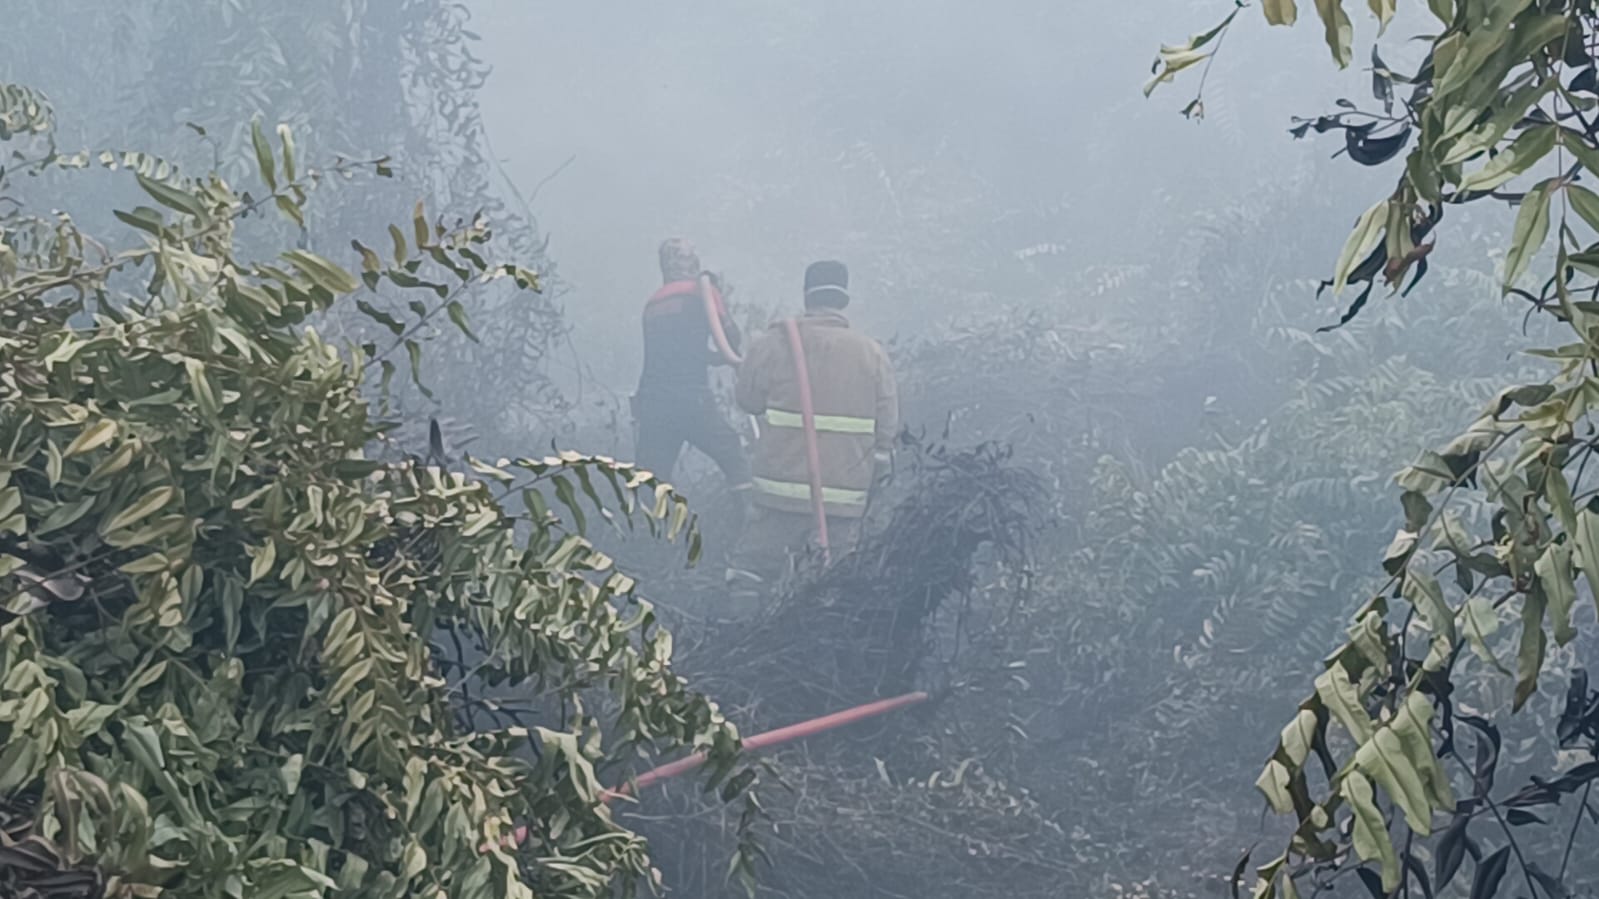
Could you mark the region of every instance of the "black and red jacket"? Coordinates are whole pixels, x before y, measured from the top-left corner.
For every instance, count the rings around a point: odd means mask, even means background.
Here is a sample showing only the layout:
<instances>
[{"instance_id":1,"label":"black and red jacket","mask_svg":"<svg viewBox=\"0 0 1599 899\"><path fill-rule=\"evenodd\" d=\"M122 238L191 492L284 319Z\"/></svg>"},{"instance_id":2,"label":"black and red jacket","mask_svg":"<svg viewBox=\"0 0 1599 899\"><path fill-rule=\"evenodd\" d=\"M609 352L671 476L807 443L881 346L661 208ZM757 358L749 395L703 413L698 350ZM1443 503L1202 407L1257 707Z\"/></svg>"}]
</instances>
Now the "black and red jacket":
<instances>
[{"instance_id":1,"label":"black and red jacket","mask_svg":"<svg viewBox=\"0 0 1599 899\"><path fill-rule=\"evenodd\" d=\"M644 357L638 393L644 397L709 390L709 366L724 363L718 351L710 345L711 332L698 279L668 282L648 299L642 316ZM737 326L727 316L719 290L711 288L712 302L729 342L736 351L739 343Z\"/></svg>"}]
</instances>

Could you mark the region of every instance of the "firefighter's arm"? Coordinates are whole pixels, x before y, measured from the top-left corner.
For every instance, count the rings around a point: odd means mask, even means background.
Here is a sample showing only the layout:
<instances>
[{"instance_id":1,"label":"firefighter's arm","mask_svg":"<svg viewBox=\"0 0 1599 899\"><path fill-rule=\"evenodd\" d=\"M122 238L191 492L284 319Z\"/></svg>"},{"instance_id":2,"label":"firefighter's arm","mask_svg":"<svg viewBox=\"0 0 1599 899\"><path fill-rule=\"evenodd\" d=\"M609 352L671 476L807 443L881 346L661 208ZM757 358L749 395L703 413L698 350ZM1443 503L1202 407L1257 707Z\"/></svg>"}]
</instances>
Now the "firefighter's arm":
<instances>
[{"instance_id":1,"label":"firefighter's arm","mask_svg":"<svg viewBox=\"0 0 1599 899\"><path fill-rule=\"evenodd\" d=\"M874 469L878 481L884 481L893 474L893 445L899 429L899 408L896 382L892 367L886 353L879 348L877 384L875 442L874 447Z\"/></svg>"},{"instance_id":2,"label":"firefighter's arm","mask_svg":"<svg viewBox=\"0 0 1599 899\"><path fill-rule=\"evenodd\" d=\"M769 387L767 371L769 367L767 362L769 339L755 339L738 367L735 385L735 401L741 410L751 415L760 415L766 411Z\"/></svg>"}]
</instances>

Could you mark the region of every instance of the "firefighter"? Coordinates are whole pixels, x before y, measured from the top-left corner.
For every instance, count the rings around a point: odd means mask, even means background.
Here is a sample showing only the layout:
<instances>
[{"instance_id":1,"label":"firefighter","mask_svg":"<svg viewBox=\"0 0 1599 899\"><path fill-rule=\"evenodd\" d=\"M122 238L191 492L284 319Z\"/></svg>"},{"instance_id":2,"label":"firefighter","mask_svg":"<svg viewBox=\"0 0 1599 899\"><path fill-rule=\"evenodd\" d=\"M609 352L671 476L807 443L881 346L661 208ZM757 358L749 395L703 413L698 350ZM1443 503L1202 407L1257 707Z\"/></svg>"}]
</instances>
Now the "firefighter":
<instances>
[{"instance_id":1,"label":"firefighter","mask_svg":"<svg viewBox=\"0 0 1599 899\"><path fill-rule=\"evenodd\" d=\"M644 361L638 389L632 403L637 429L635 459L638 465L669 480L686 442L713 460L742 502L750 487L750 471L740 436L722 416L710 388L709 367L735 364L739 329L727 315L714 277L703 271L692 244L678 237L662 242L658 255L664 285L649 298L643 313ZM712 347L713 332L719 346Z\"/></svg>"},{"instance_id":2,"label":"firefighter","mask_svg":"<svg viewBox=\"0 0 1599 899\"><path fill-rule=\"evenodd\" d=\"M892 448L899 421L895 378L886 352L874 339L851 329L844 311L849 302L847 267L839 261L820 261L807 267L804 283L805 313L794 321L780 323L754 341L738 370L735 398L741 410L765 417L754 453L752 511L729 573L729 581L770 581L782 576L790 556L815 543L821 534L812 495L812 459L804 429L801 385L792 345L797 339L808 377L814 424L815 459L829 546L837 552L853 542L872 487L886 480L892 469Z\"/></svg>"}]
</instances>

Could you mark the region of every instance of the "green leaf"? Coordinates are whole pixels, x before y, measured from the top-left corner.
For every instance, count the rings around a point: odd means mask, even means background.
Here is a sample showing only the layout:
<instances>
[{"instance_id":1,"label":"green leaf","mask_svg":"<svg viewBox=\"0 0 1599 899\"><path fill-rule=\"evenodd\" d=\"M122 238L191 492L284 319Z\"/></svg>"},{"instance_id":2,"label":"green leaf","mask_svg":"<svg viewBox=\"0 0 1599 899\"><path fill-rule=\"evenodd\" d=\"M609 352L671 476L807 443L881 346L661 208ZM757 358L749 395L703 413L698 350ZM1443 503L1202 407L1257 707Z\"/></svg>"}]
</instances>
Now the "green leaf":
<instances>
[{"instance_id":1,"label":"green leaf","mask_svg":"<svg viewBox=\"0 0 1599 899\"><path fill-rule=\"evenodd\" d=\"M1389 201L1385 199L1372 206L1360 217L1342 249L1334 272L1333 289L1335 295L1342 292L1355 268L1377 247L1383 236L1389 210Z\"/></svg>"},{"instance_id":2,"label":"green leaf","mask_svg":"<svg viewBox=\"0 0 1599 899\"><path fill-rule=\"evenodd\" d=\"M1396 0L1369 0L1369 5L1372 12L1379 20L1379 36L1383 33L1396 12Z\"/></svg>"},{"instance_id":3,"label":"green leaf","mask_svg":"<svg viewBox=\"0 0 1599 899\"><path fill-rule=\"evenodd\" d=\"M1571 183L1566 183L1563 188L1571 208L1577 212L1590 227L1599 230L1599 196L1579 185Z\"/></svg>"},{"instance_id":4,"label":"green leaf","mask_svg":"<svg viewBox=\"0 0 1599 899\"><path fill-rule=\"evenodd\" d=\"M1298 13L1296 0L1263 0L1262 6L1267 22L1272 25L1280 25L1291 26L1296 22Z\"/></svg>"},{"instance_id":5,"label":"green leaf","mask_svg":"<svg viewBox=\"0 0 1599 899\"><path fill-rule=\"evenodd\" d=\"M352 239L351 244L362 259L362 269L364 273L376 274L382 270L382 263L380 258L375 252L358 241Z\"/></svg>"},{"instance_id":6,"label":"green leaf","mask_svg":"<svg viewBox=\"0 0 1599 899\"><path fill-rule=\"evenodd\" d=\"M413 233L416 245L419 250L427 248L429 244L429 232L425 218L424 203L420 199L415 206L413 214Z\"/></svg>"},{"instance_id":7,"label":"green leaf","mask_svg":"<svg viewBox=\"0 0 1599 899\"><path fill-rule=\"evenodd\" d=\"M1574 535L1576 560L1589 584L1590 592L1599 597L1599 512L1596 512L1594 503L1590 503L1577 516L1577 523Z\"/></svg>"},{"instance_id":8,"label":"green leaf","mask_svg":"<svg viewBox=\"0 0 1599 899\"><path fill-rule=\"evenodd\" d=\"M1550 205L1549 186L1554 182L1545 180L1525 196L1513 230L1511 245L1506 258L1503 285L1507 291L1515 285L1543 244L1548 234L1550 218Z\"/></svg>"},{"instance_id":9,"label":"green leaf","mask_svg":"<svg viewBox=\"0 0 1599 899\"><path fill-rule=\"evenodd\" d=\"M305 762L303 754L295 753L289 757L279 769L279 774L285 795L292 796L298 792Z\"/></svg>"},{"instance_id":10,"label":"green leaf","mask_svg":"<svg viewBox=\"0 0 1599 899\"><path fill-rule=\"evenodd\" d=\"M1315 681L1316 692L1328 709L1358 742L1363 743L1372 738L1373 726L1369 716L1361 704L1358 687L1350 680L1348 671L1341 662L1334 664L1320 674Z\"/></svg>"},{"instance_id":11,"label":"green leaf","mask_svg":"<svg viewBox=\"0 0 1599 899\"><path fill-rule=\"evenodd\" d=\"M335 294L345 294L354 292L359 289L360 283L342 267L322 257L304 250L292 250L281 254L293 266L319 285Z\"/></svg>"},{"instance_id":12,"label":"green leaf","mask_svg":"<svg viewBox=\"0 0 1599 899\"><path fill-rule=\"evenodd\" d=\"M464 306L458 301L450 301L447 306L447 313L450 319L461 332L474 342L480 342L478 337L471 329Z\"/></svg>"},{"instance_id":13,"label":"green leaf","mask_svg":"<svg viewBox=\"0 0 1599 899\"><path fill-rule=\"evenodd\" d=\"M1586 171L1592 175L1599 176L1599 150L1590 145L1582 134L1568 128L1562 128L1559 137L1562 147L1571 152Z\"/></svg>"},{"instance_id":14,"label":"green leaf","mask_svg":"<svg viewBox=\"0 0 1599 899\"><path fill-rule=\"evenodd\" d=\"M1439 21L1446 25L1453 24L1455 14L1454 9L1454 0L1428 0L1429 9Z\"/></svg>"},{"instance_id":15,"label":"green leaf","mask_svg":"<svg viewBox=\"0 0 1599 899\"><path fill-rule=\"evenodd\" d=\"M129 212L114 210L113 215L119 220L139 230L144 231L160 238L164 225L164 218L160 212L148 207L140 206Z\"/></svg>"},{"instance_id":16,"label":"green leaf","mask_svg":"<svg viewBox=\"0 0 1599 899\"><path fill-rule=\"evenodd\" d=\"M1362 744L1356 751L1355 762L1361 771L1385 790L1404 814L1407 824L1421 836L1430 834L1431 810L1422 776L1406 756L1402 744L1393 729L1385 726L1376 731L1372 739Z\"/></svg>"},{"instance_id":17,"label":"green leaf","mask_svg":"<svg viewBox=\"0 0 1599 899\"><path fill-rule=\"evenodd\" d=\"M532 522L537 526L549 521L551 513L541 492L533 488L525 488L522 492L523 500Z\"/></svg>"},{"instance_id":18,"label":"green leaf","mask_svg":"<svg viewBox=\"0 0 1599 899\"><path fill-rule=\"evenodd\" d=\"M1433 509L1430 503L1423 494L1415 491L1405 491L1400 498L1405 517L1405 530L1419 533L1427 524L1433 513Z\"/></svg>"},{"instance_id":19,"label":"green leaf","mask_svg":"<svg viewBox=\"0 0 1599 899\"><path fill-rule=\"evenodd\" d=\"M91 509L97 498L93 493L74 501L61 504L55 507L36 528L30 529L30 537L39 538L76 523Z\"/></svg>"},{"instance_id":20,"label":"green leaf","mask_svg":"<svg viewBox=\"0 0 1599 899\"><path fill-rule=\"evenodd\" d=\"M159 486L147 492L131 505L102 522L98 532L103 536L118 531L147 517L169 504L176 495L176 489L170 486Z\"/></svg>"},{"instance_id":21,"label":"green leaf","mask_svg":"<svg viewBox=\"0 0 1599 899\"><path fill-rule=\"evenodd\" d=\"M292 132L287 124L278 124L277 133L282 146L284 174L286 179L291 182L297 180L296 148Z\"/></svg>"},{"instance_id":22,"label":"green leaf","mask_svg":"<svg viewBox=\"0 0 1599 899\"><path fill-rule=\"evenodd\" d=\"M1407 571L1401 587L1402 594L1416 609L1428 626L1434 633L1444 636L1451 645L1457 638L1454 614L1445 601L1442 589L1435 577L1426 571L1414 570Z\"/></svg>"},{"instance_id":23,"label":"green leaf","mask_svg":"<svg viewBox=\"0 0 1599 899\"><path fill-rule=\"evenodd\" d=\"M391 224L388 228L393 244L393 257L397 266L403 265L408 257L408 253L404 235L398 227Z\"/></svg>"},{"instance_id":24,"label":"green leaf","mask_svg":"<svg viewBox=\"0 0 1599 899\"><path fill-rule=\"evenodd\" d=\"M305 228L305 221L303 211L300 206L287 196L279 195L274 198L275 205L284 216L301 228Z\"/></svg>"},{"instance_id":25,"label":"green leaf","mask_svg":"<svg viewBox=\"0 0 1599 899\"><path fill-rule=\"evenodd\" d=\"M1384 554L1382 564L1385 571L1391 575L1397 575L1407 564L1417 545L1418 535L1415 531L1398 530Z\"/></svg>"},{"instance_id":26,"label":"green leaf","mask_svg":"<svg viewBox=\"0 0 1599 899\"><path fill-rule=\"evenodd\" d=\"M328 706L337 706L354 688L357 684L369 676L375 663L372 657L366 657L359 660L342 672L327 693L325 701Z\"/></svg>"},{"instance_id":27,"label":"green leaf","mask_svg":"<svg viewBox=\"0 0 1599 899\"><path fill-rule=\"evenodd\" d=\"M430 398L434 395L422 382L420 374L422 356L421 345L413 339L406 339L404 343L408 356L413 383L423 395Z\"/></svg>"},{"instance_id":28,"label":"green leaf","mask_svg":"<svg viewBox=\"0 0 1599 899\"><path fill-rule=\"evenodd\" d=\"M1548 612L1555 641L1560 647L1567 644L1577 635L1571 619L1576 600L1575 577L1572 565L1572 551L1566 543L1550 543L1535 564L1535 572L1538 578L1538 583L1548 602Z\"/></svg>"},{"instance_id":29,"label":"green leaf","mask_svg":"<svg viewBox=\"0 0 1599 899\"><path fill-rule=\"evenodd\" d=\"M369 302L363 299L357 299L354 303L360 312L382 325L394 335L399 336L403 335L405 331L404 324L389 314L377 308Z\"/></svg>"},{"instance_id":30,"label":"green leaf","mask_svg":"<svg viewBox=\"0 0 1599 899\"><path fill-rule=\"evenodd\" d=\"M54 441L45 443L46 465L46 477L49 487L56 487L60 482L63 475L64 458Z\"/></svg>"},{"instance_id":31,"label":"green leaf","mask_svg":"<svg viewBox=\"0 0 1599 899\"><path fill-rule=\"evenodd\" d=\"M183 362L195 401L201 412L208 417L214 419L220 414L220 405L215 391L211 384L202 361L195 358L185 358Z\"/></svg>"},{"instance_id":32,"label":"green leaf","mask_svg":"<svg viewBox=\"0 0 1599 899\"><path fill-rule=\"evenodd\" d=\"M263 181L271 191L277 191L277 183L275 171L275 161L258 119L251 124L251 138L256 158L259 173Z\"/></svg>"},{"instance_id":33,"label":"green leaf","mask_svg":"<svg viewBox=\"0 0 1599 899\"><path fill-rule=\"evenodd\" d=\"M571 514L576 532L580 534L586 533L586 519L581 506L577 501L572 485L566 477L558 474L553 477L552 481L557 497Z\"/></svg>"},{"instance_id":34,"label":"green leaf","mask_svg":"<svg viewBox=\"0 0 1599 899\"><path fill-rule=\"evenodd\" d=\"M205 208L195 196L186 191L180 190L162 182L150 179L141 174L136 174L136 179L141 188L161 205L193 217L199 218L205 216Z\"/></svg>"},{"instance_id":35,"label":"green leaf","mask_svg":"<svg viewBox=\"0 0 1599 899\"><path fill-rule=\"evenodd\" d=\"M1353 30L1352 25L1342 6L1341 0L1315 0L1316 9L1324 25L1326 42L1338 67L1345 68L1352 62L1353 51Z\"/></svg>"},{"instance_id":36,"label":"green leaf","mask_svg":"<svg viewBox=\"0 0 1599 899\"><path fill-rule=\"evenodd\" d=\"M1517 656L1517 667L1515 697L1513 708L1518 711L1536 690L1539 676L1545 657L1547 642L1543 627L1547 604L1546 598L1539 590L1524 594L1521 617L1522 630Z\"/></svg>"},{"instance_id":37,"label":"green leaf","mask_svg":"<svg viewBox=\"0 0 1599 899\"><path fill-rule=\"evenodd\" d=\"M1440 157L1439 164L1450 166L1464 162L1497 145L1509 131L1525 117L1527 110L1542 101L1543 97L1558 85L1558 77L1552 76L1512 91L1503 100L1498 109L1487 121L1473 125L1474 119L1463 117L1456 127L1464 130ZM1568 133L1561 138L1569 142L1571 138ZM1444 140L1452 135L1446 132Z\"/></svg>"},{"instance_id":38,"label":"green leaf","mask_svg":"<svg viewBox=\"0 0 1599 899\"><path fill-rule=\"evenodd\" d=\"M1383 889L1390 893L1398 889L1401 871L1397 854L1392 844L1383 815L1375 802L1374 790L1370 781L1358 771L1349 771L1340 784L1339 791L1350 804L1354 819L1353 844L1356 852L1363 860L1380 862Z\"/></svg>"},{"instance_id":39,"label":"green leaf","mask_svg":"<svg viewBox=\"0 0 1599 899\"><path fill-rule=\"evenodd\" d=\"M1463 191L1485 191L1495 189L1527 171L1551 152L1556 144L1557 129L1548 125L1538 125L1525 130L1507 147L1480 169L1467 175L1461 179L1458 186Z\"/></svg>"}]
</instances>

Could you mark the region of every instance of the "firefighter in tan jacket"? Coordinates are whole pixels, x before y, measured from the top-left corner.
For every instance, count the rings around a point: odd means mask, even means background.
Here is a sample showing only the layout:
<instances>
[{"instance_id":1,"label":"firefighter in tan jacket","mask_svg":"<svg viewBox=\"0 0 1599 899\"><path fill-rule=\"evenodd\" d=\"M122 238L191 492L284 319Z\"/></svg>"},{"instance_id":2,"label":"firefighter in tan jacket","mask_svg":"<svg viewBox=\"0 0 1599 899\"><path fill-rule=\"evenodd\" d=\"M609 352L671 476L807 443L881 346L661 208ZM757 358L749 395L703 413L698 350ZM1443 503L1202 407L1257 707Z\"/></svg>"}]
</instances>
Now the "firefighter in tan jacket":
<instances>
[{"instance_id":1,"label":"firefighter in tan jacket","mask_svg":"<svg viewBox=\"0 0 1599 899\"><path fill-rule=\"evenodd\" d=\"M891 472L893 443L899 421L896 385L888 355L874 339L851 329L843 310L849 302L847 269L841 262L823 261L808 266L805 276L805 314L795 321L810 387L820 481L830 548L835 552L847 550L856 535L871 489ZM790 555L815 542L817 535L807 441L803 428L801 387L786 323L779 323L754 342L739 368L735 399L744 412L764 418L753 458L753 513L735 555L729 579L771 580L782 574Z\"/></svg>"}]
</instances>

